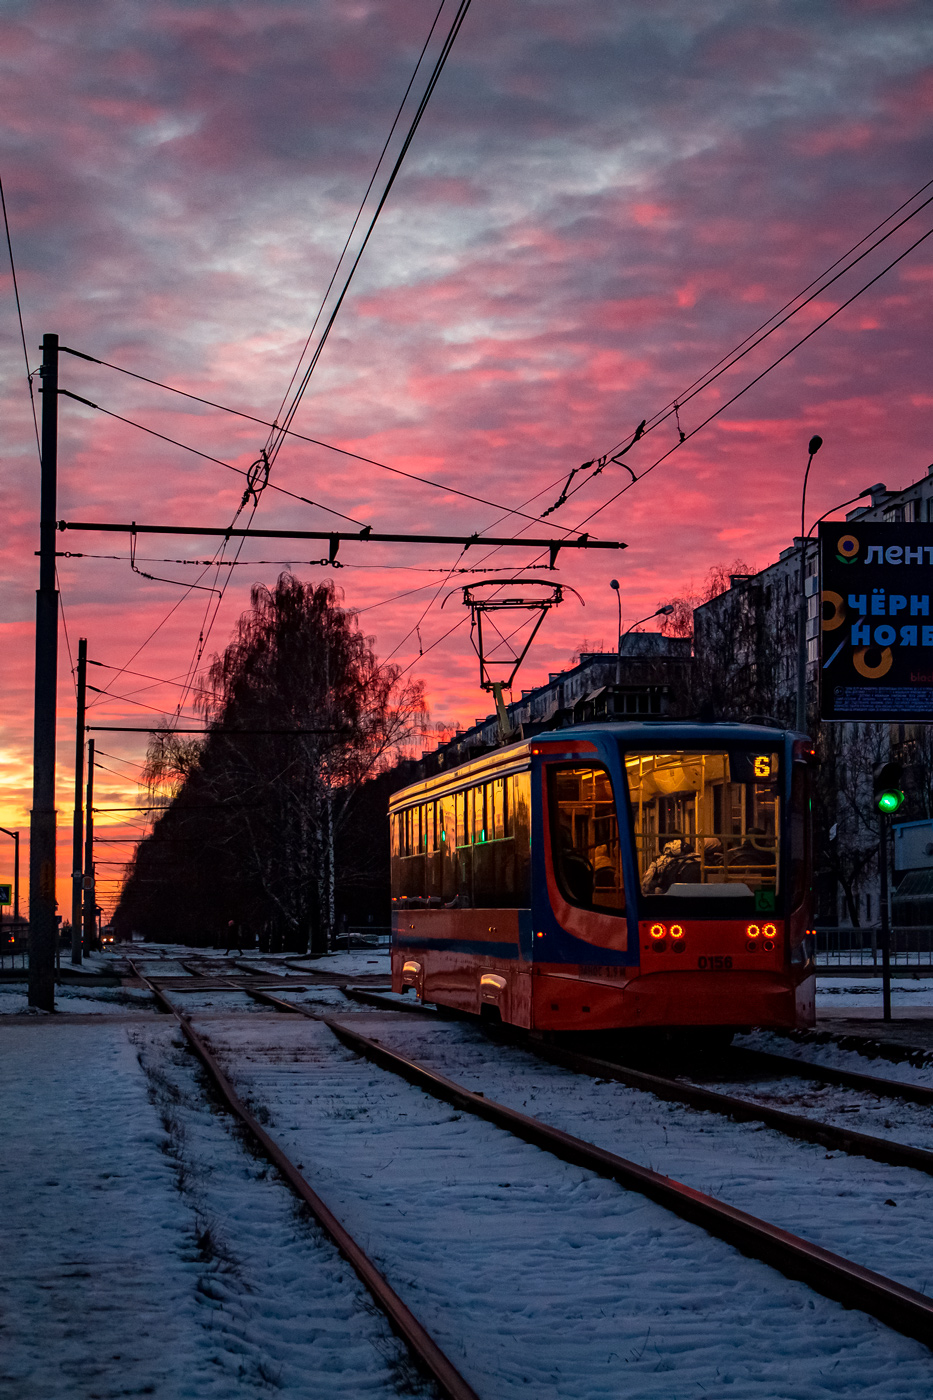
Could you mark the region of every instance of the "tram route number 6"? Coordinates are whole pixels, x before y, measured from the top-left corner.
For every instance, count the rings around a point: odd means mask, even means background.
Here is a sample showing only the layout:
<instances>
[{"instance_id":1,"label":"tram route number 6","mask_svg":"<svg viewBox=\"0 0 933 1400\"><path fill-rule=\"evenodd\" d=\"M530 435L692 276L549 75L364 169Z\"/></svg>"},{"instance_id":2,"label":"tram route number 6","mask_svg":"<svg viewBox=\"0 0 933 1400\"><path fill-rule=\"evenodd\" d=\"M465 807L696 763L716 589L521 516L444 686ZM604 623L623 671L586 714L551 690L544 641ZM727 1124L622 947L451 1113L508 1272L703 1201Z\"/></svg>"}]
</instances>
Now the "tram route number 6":
<instances>
[{"instance_id":1,"label":"tram route number 6","mask_svg":"<svg viewBox=\"0 0 933 1400\"><path fill-rule=\"evenodd\" d=\"M712 956L708 957L699 957L697 966L701 970L727 970L733 968L733 961L731 956Z\"/></svg>"}]
</instances>

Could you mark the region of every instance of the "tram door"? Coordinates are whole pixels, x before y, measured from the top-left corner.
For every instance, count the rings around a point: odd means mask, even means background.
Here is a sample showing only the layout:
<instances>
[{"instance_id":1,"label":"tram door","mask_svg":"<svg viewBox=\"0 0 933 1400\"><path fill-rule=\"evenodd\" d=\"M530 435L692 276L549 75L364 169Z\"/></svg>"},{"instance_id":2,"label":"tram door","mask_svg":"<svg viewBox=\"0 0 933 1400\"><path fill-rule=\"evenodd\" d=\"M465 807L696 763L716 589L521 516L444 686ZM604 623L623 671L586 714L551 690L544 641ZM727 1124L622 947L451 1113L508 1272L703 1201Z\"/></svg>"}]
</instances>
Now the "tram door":
<instances>
[{"instance_id":1,"label":"tram door","mask_svg":"<svg viewBox=\"0 0 933 1400\"><path fill-rule=\"evenodd\" d=\"M580 908L619 914L625 913L625 897L617 810L609 774L600 764L568 763L547 766L548 802L551 818L551 838L554 869L560 893L567 902Z\"/></svg>"}]
</instances>

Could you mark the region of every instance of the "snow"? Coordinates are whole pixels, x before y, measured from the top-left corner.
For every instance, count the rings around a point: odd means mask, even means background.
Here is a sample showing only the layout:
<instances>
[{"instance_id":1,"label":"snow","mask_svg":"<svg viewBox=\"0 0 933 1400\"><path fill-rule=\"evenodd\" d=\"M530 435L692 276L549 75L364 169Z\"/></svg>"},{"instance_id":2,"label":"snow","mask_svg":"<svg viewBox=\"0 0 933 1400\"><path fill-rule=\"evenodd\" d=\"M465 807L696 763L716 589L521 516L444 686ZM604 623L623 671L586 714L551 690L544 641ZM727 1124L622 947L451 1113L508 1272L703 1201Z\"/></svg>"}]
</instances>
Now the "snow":
<instances>
[{"instance_id":1,"label":"snow","mask_svg":"<svg viewBox=\"0 0 933 1400\"><path fill-rule=\"evenodd\" d=\"M748 1035L737 1037L734 1042L736 1046L773 1053L826 1066L933 1088L933 1055L922 1051L911 1051L908 1046L901 1047L902 1058L896 1061L877 1056L870 1041L866 1041L863 1053L849 1047L843 1048L827 1032L808 1032L799 1040L764 1031L755 1031ZM907 1056L915 1061L924 1060L924 1064L908 1063ZM878 1036L883 1037L885 1031L880 1027Z\"/></svg>"},{"instance_id":2,"label":"snow","mask_svg":"<svg viewBox=\"0 0 933 1400\"><path fill-rule=\"evenodd\" d=\"M816 992L817 1013L843 1007L870 1007L882 1010L882 985L880 976L868 978L822 977L818 976ZM910 977L892 977L891 984L892 1009L919 1008L933 1008L933 977L920 977L915 974Z\"/></svg>"},{"instance_id":3,"label":"snow","mask_svg":"<svg viewBox=\"0 0 933 1400\"><path fill-rule=\"evenodd\" d=\"M389 947L355 950L330 954L318 959L294 959L295 964L308 972L324 975L351 976L381 974L385 974L387 983L391 973L391 956Z\"/></svg>"},{"instance_id":4,"label":"snow","mask_svg":"<svg viewBox=\"0 0 933 1400\"><path fill-rule=\"evenodd\" d=\"M76 1025L47 1020L28 1026L7 1025L0 1033L5 1072L0 1081L0 1107L5 1139L0 1169L4 1206L4 1268L0 1284L3 1321L0 1393L12 1400L51 1400L148 1394L168 1400L249 1400L266 1392L325 1400L376 1400L397 1395L409 1362L355 1277L273 1173L243 1150L229 1124L204 1098L191 1055L174 1045L175 1025Z\"/></svg>"},{"instance_id":5,"label":"snow","mask_svg":"<svg viewBox=\"0 0 933 1400\"><path fill-rule=\"evenodd\" d=\"M933 1184L926 1174L842 1154L828 1154L823 1147L787 1139L780 1132L667 1102L615 1082L602 1083L543 1062L524 1050L492 1043L468 1023L435 1023L374 1013L369 1033L359 1018L353 1025L471 1088L719 1198L933 1296L933 1222L925 1224ZM830 1090L830 1104L844 1105L848 1091ZM897 1208L883 1207L887 1199L896 1199ZM785 1082L800 1093L799 1080ZM918 1108L914 1121L920 1124L924 1110ZM808 1182L808 1191L801 1192L801 1178Z\"/></svg>"},{"instance_id":6,"label":"snow","mask_svg":"<svg viewBox=\"0 0 933 1400\"><path fill-rule=\"evenodd\" d=\"M933 1359L926 1349L785 1279L632 1192L565 1163L469 1115L463 1115L342 1048L321 1023L285 1019L205 1024L205 1031L238 1085L270 1112L270 1127L481 1395L558 1400L616 1400L620 1395L665 1400L706 1393L785 1400L829 1396L927 1397L933 1384ZM929 1199L929 1179L870 1164L853 1169L848 1158L824 1162L825 1155L708 1115L697 1115L615 1085L600 1085L541 1063L525 1052L491 1045L470 1025L371 1012L353 1024L415 1053L462 1082L634 1158L772 1218L783 1213L797 1230L856 1248L872 1220L872 1253L903 1275L929 1270L930 1232L919 1220ZM879 1208L893 1188L900 1192L900 1210Z\"/></svg>"},{"instance_id":7,"label":"snow","mask_svg":"<svg viewBox=\"0 0 933 1400\"><path fill-rule=\"evenodd\" d=\"M59 1012L86 1014L151 1012L154 1008L154 1000L146 989L126 988L88 987L66 983L55 987L56 1008ZM0 982L0 1016L7 1014L22 1014L28 1010L27 982Z\"/></svg>"}]
</instances>

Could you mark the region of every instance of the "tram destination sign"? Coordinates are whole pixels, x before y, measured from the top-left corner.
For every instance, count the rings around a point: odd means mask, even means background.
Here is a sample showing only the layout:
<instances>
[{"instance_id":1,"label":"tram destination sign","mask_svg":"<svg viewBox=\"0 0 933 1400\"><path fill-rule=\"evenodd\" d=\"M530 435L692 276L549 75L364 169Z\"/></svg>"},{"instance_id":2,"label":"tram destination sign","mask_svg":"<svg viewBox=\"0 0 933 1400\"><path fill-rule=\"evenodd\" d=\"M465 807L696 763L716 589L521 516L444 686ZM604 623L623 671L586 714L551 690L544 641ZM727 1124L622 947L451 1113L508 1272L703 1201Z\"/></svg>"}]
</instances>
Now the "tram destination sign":
<instances>
[{"instance_id":1,"label":"tram destination sign","mask_svg":"<svg viewBox=\"0 0 933 1400\"><path fill-rule=\"evenodd\" d=\"M874 721L933 722L933 524L861 522L823 523L819 528L821 606L820 657L820 718L833 721Z\"/></svg>"}]
</instances>

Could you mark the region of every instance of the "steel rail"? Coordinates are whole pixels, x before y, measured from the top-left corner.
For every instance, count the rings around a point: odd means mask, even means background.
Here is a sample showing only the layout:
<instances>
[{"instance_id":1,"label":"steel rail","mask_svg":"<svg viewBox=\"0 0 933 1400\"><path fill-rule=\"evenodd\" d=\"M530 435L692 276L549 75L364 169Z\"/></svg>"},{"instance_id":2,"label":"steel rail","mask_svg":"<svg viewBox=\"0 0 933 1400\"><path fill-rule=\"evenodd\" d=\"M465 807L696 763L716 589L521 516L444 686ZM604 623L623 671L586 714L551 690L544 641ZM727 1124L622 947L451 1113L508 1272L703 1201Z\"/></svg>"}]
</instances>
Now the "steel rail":
<instances>
[{"instance_id":1,"label":"steel rail","mask_svg":"<svg viewBox=\"0 0 933 1400\"><path fill-rule=\"evenodd\" d=\"M933 1088L837 1068L825 1066L776 1053L733 1047L728 1053L730 1058L736 1056L747 1061L752 1068L756 1067L778 1073L808 1078L837 1086L854 1088L883 1097L893 1097L928 1106L933 1105Z\"/></svg>"},{"instance_id":2,"label":"steel rail","mask_svg":"<svg viewBox=\"0 0 933 1400\"><path fill-rule=\"evenodd\" d=\"M912 1337L933 1350L933 1300L909 1288L701 1192L469 1090L434 1071L327 1017L324 1022L344 1045L440 1099L484 1119L570 1163L592 1171L640 1193L732 1245L845 1306L865 1311L900 1333Z\"/></svg>"},{"instance_id":3,"label":"steel rail","mask_svg":"<svg viewBox=\"0 0 933 1400\"><path fill-rule=\"evenodd\" d=\"M528 1035L482 1026L483 1032L495 1040L515 1044L558 1066L590 1076L617 1081L635 1089L703 1111L715 1112L741 1122L760 1122L790 1137L890 1165L912 1168L933 1176L933 1151L863 1133L771 1107L758 1101L731 1095L557 1046ZM886 1082L862 1075L831 1071L834 1083L883 1094ZM346 988L346 994L359 1001L400 1012L413 1010L372 992ZM924 1096L914 1101L926 1103L933 1099L933 1091L924 1091ZM783 1062L785 1057L764 1055L763 1060ZM427 1014L434 1014L417 1002L415 1006ZM742 1056L756 1052L735 1051Z\"/></svg>"},{"instance_id":4,"label":"steel rail","mask_svg":"<svg viewBox=\"0 0 933 1400\"><path fill-rule=\"evenodd\" d=\"M521 1040L520 1044L540 1057L563 1067L597 1077L619 1081L632 1088L649 1092L662 1099L683 1103L692 1108L714 1112L741 1122L759 1122L787 1136L890 1165L909 1167L933 1176L933 1151L863 1133L778 1109L758 1101L716 1091L701 1086L543 1043Z\"/></svg>"},{"instance_id":5,"label":"steel rail","mask_svg":"<svg viewBox=\"0 0 933 1400\"><path fill-rule=\"evenodd\" d=\"M479 1400L478 1396L350 1234L317 1194L288 1157L241 1100L205 1042L192 1026L188 1017L176 1008L160 989L149 983L153 995L177 1020L190 1045L204 1066L228 1108L243 1124L268 1158L304 1203L379 1305L396 1331L450 1400Z\"/></svg>"}]
</instances>

